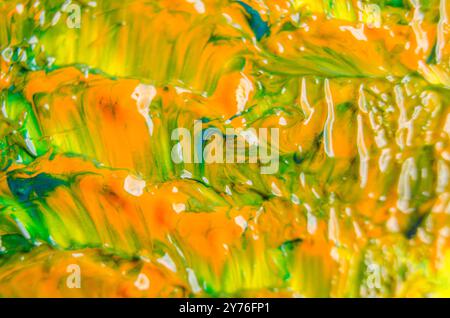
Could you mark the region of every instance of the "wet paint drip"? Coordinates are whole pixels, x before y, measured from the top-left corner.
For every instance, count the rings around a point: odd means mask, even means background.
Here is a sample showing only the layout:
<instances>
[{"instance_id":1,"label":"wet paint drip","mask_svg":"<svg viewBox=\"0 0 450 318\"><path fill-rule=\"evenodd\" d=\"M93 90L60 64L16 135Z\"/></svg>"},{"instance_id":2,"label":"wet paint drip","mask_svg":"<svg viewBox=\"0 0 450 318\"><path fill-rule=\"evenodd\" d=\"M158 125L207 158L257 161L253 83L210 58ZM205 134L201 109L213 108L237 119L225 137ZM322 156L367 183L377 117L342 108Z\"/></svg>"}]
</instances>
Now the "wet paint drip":
<instances>
[{"instance_id":1,"label":"wet paint drip","mask_svg":"<svg viewBox=\"0 0 450 318\"><path fill-rule=\"evenodd\" d=\"M23 1L0 2L0 296L25 297L217 297L229 296L338 297L450 296L450 195L449 182L450 148L450 4L449 0L319 1L300 0L278 1L170 0L152 1ZM250 144L273 144L273 136L260 134L260 129L279 129L278 164L275 173L261 174L262 161L245 160L208 161L219 151L208 146L211 129L226 137L231 127L236 135L224 141L223 149L234 149L226 141L242 137ZM178 147L172 131L187 127L192 138L189 162L173 161L173 153L182 159L186 149Z\"/></svg>"}]
</instances>

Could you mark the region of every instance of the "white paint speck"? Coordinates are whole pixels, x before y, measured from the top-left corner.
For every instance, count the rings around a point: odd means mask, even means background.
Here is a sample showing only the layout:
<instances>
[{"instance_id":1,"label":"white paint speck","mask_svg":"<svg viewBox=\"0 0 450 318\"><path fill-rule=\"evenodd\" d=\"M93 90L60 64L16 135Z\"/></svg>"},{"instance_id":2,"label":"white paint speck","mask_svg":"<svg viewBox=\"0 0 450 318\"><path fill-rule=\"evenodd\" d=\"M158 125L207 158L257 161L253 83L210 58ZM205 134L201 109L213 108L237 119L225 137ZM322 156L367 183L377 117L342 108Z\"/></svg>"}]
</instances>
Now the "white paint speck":
<instances>
[{"instance_id":1,"label":"white paint speck","mask_svg":"<svg viewBox=\"0 0 450 318\"><path fill-rule=\"evenodd\" d=\"M134 196L138 197L142 195L145 187L146 186L146 182L137 178L133 177L135 176L128 175L125 179L124 183L124 187L125 191Z\"/></svg>"},{"instance_id":2,"label":"white paint speck","mask_svg":"<svg viewBox=\"0 0 450 318\"><path fill-rule=\"evenodd\" d=\"M241 227L243 231L245 231L247 227L247 225L248 225L246 220L241 216L236 216L235 219L234 218L236 224Z\"/></svg>"},{"instance_id":3,"label":"white paint speck","mask_svg":"<svg viewBox=\"0 0 450 318\"><path fill-rule=\"evenodd\" d=\"M186 205L182 203L173 203L172 206L173 210L178 214L185 211L186 209Z\"/></svg>"},{"instance_id":4,"label":"white paint speck","mask_svg":"<svg viewBox=\"0 0 450 318\"><path fill-rule=\"evenodd\" d=\"M24 9L24 5L22 4L17 4L16 6L16 10L19 15L21 15L23 13Z\"/></svg>"},{"instance_id":5,"label":"white paint speck","mask_svg":"<svg viewBox=\"0 0 450 318\"><path fill-rule=\"evenodd\" d=\"M168 253L164 253L166 254L162 257L157 259L157 262L163 265L167 268L173 272L177 272L176 265Z\"/></svg>"}]
</instances>

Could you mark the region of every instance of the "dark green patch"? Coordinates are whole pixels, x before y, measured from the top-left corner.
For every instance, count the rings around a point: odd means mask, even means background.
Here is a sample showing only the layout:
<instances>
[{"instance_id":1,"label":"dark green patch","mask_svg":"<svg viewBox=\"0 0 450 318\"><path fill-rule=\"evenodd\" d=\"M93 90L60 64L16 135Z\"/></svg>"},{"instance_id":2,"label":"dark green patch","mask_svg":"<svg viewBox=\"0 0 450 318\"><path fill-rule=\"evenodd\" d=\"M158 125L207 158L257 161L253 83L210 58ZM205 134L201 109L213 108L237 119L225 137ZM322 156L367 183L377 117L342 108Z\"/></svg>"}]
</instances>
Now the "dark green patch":
<instances>
[{"instance_id":1,"label":"dark green patch","mask_svg":"<svg viewBox=\"0 0 450 318\"><path fill-rule=\"evenodd\" d=\"M340 115L344 113L348 110L352 108L352 103L348 102L343 102L345 103L338 104L336 108L338 114Z\"/></svg>"}]
</instances>

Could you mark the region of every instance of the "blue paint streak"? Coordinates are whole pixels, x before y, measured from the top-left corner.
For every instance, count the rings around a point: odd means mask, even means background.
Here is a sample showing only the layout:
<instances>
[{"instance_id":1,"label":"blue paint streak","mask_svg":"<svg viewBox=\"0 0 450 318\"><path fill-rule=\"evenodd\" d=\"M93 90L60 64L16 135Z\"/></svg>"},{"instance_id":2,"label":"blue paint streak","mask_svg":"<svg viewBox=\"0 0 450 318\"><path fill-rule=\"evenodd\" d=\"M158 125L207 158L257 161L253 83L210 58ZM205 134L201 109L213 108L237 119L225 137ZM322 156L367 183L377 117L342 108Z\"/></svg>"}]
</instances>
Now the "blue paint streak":
<instances>
[{"instance_id":1,"label":"blue paint streak","mask_svg":"<svg viewBox=\"0 0 450 318\"><path fill-rule=\"evenodd\" d=\"M18 198L20 202L25 202L30 200L33 198L33 194L40 198L44 196L49 192L53 190L57 187L66 183L63 180L57 179L46 173L42 173L30 178L16 178L9 176L7 178L7 182L10 189L13 194Z\"/></svg>"},{"instance_id":2,"label":"blue paint streak","mask_svg":"<svg viewBox=\"0 0 450 318\"><path fill-rule=\"evenodd\" d=\"M249 16L247 19L258 41L263 37L270 34L270 29L268 25L269 24L264 21L263 21L261 17L257 11L247 4L241 1L237 1L246 11Z\"/></svg>"}]
</instances>

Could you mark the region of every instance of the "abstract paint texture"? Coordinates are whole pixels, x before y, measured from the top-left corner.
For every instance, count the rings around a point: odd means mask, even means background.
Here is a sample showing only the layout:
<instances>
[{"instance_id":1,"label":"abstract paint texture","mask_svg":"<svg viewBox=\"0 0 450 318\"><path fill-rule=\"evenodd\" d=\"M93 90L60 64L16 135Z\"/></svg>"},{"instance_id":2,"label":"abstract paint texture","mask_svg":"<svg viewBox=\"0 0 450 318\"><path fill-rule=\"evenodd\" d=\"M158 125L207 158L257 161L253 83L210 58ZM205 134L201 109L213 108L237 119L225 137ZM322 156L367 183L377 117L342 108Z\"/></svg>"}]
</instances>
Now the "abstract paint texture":
<instances>
[{"instance_id":1,"label":"abstract paint texture","mask_svg":"<svg viewBox=\"0 0 450 318\"><path fill-rule=\"evenodd\" d=\"M450 297L450 0L96 0L0 0L0 297ZM251 149L258 155L250 158Z\"/></svg>"}]
</instances>

